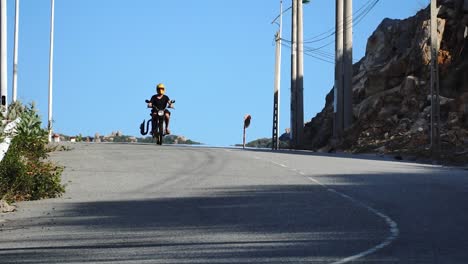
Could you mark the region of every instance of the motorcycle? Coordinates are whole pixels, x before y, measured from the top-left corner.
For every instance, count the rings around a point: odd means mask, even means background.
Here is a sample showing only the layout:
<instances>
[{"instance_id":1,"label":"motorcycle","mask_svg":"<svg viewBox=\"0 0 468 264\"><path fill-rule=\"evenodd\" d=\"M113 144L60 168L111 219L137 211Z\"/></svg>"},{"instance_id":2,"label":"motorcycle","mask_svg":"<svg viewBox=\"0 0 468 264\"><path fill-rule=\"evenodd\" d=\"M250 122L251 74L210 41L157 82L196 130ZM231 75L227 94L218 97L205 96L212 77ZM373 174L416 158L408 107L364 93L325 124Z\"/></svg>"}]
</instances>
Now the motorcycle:
<instances>
[{"instance_id":1,"label":"motorcycle","mask_svg":"<svg viewBox=\"0 0 468 264\"><path fill-rule=\"evenodd\" d=\"M165 108L163 109L159 109L155 106L152 106L151 119L146 122L146 130L145 127L145 120L141 123L140 128L140 133L143 135L147 135L151 122L151 132L150 132L154 140L155 137L156 139L156 144L161 145L162 145L164 134ZM172 100L168 103L171 105L175 103L175 100ZM146 104L151 102L149 100L145 100Z\"/></svg>"}]
</instances>

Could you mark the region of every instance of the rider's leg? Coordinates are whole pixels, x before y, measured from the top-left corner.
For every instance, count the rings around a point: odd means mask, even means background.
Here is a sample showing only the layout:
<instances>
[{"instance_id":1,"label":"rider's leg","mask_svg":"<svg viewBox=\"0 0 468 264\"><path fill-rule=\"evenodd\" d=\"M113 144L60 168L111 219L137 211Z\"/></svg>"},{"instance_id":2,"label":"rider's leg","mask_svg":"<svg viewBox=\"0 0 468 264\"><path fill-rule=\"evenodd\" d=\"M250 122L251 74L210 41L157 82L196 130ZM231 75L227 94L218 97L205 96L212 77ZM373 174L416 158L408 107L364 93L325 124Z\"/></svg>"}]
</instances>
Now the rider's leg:
<instances>
[{"instance_id":1,"label":"rider's leg","mask_svg":"<svg viewBox=\"0 0 468 264\"><path fill-rule=\"evenodd\" d=\"M151 129L151 133L153 137L156 137L157 128L156 126L157 120L156 122L156 117L153 113L152 116Z\"/></svg>"},{"instance_id":2,"label":"rider's leg","mask_svg":"<svg viewBox=\"0 0 468 264\"><path fill-rule=\"evenodd\" d=\"M170 134L169 125L170 119L170 115L169 113L165 113L165 134Z\"/></svg>"}]
</instances>

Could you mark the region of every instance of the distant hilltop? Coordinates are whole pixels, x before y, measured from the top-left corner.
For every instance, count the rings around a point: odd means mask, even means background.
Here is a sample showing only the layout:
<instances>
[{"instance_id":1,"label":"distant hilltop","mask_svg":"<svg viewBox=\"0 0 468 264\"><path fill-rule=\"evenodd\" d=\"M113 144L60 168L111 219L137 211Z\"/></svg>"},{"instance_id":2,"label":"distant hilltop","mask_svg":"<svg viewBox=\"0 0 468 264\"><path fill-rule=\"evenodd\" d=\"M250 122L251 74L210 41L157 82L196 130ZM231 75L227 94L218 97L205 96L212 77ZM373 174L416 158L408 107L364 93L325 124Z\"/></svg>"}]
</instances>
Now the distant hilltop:
<instances>
[{"instance_id":1,"label":"distant hilltop","mask_svg":"<svg viewBox=\"0 0 468 264\"><path fill-rule=\"evenodd\" d=\"M94 136L84 136L80 134L76 136L72 136L61 134L54 134L53 137L54 142L92 142L99 143L103 142L126 143L153 143L153 140L151 136L147 137L139 137L124 135L119 131L115 131L108 135L99 135L101 134L96 132ZM163 144L180 144L197 145L201 145L202 143L191 140L183 136L173 135L166 135L163 140Z\"/></svg>"}]
</instances>

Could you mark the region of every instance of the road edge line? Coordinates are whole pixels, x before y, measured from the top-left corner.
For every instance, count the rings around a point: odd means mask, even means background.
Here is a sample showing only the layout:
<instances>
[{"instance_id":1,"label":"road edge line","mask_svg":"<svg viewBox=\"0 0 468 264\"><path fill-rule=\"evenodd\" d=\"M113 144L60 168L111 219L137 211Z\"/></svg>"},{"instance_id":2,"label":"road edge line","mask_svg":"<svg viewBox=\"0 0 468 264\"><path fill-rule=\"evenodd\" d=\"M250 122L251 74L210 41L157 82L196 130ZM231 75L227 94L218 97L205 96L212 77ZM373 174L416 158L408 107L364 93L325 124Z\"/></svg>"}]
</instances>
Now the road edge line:
<instances>
[{"instance_id":1,"label":"road edge line","mask_svg":"<svg viewBox=\"0 0 468 264\"><path fill-rule=\"evenodd\" d=\"M400 232L397 223L388 216L374 208L348 195L338 191L334 189L314 178L309 176L307 179L319 185L328 191L333 193L339 196L352 202L352 203L369 211L383 219L384 219L390 230L390 235L385 238L382 242L375 246L362 252L356 254L342 259L331 263L332 264L342 264L350 262L355 261L362 258L374 253L381 249L385 248L395 241L398 237ZM255 158L264 160L270 163L272 163L283 168L286 168L302 176L307 175L302 171L290 168L285 165L280 163L255 156Z\"/></svg>"},{"instance_id":2,"label":"road edge line","mask_svg":"<svg viewBox=\"0 0 468 264\"><path fill-rule=\"evenodd\" d=\"M373 247L369 249L354 255L345 258L338 261L332 262L332 264L342 264L357 260L364 257L376 252L381 249L391 244L399 235L398 224L388 216L384 214L376 209L348 195L331 188L317 180L311 177L306 177L310 180L322 186L328 191L340 196L345 199L349 200L354 204L367 210L385 220L390 230L390 235L386 237L384 241Z\"/></svg>"}]
</instances>

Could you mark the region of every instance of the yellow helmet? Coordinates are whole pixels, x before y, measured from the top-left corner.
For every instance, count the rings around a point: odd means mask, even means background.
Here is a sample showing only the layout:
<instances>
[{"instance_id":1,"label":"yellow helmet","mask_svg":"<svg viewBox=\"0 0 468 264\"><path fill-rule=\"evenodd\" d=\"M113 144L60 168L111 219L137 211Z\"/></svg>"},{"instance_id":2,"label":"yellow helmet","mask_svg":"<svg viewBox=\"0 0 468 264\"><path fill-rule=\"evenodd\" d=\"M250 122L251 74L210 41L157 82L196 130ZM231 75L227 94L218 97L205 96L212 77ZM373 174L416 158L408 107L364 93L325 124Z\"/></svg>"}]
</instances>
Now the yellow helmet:
<instances>
[{"instance_id":1,"label":"yellow helmet","mask_svg":"<svg viewBox=\"0 0 468 264\"><path fill-rule=\"evenodd\" d=\"M157 92L161 94L164 94L165 92L165 88L164 84L160 83L159 83L156 88Z\"/></svg>"}]
</instances>

